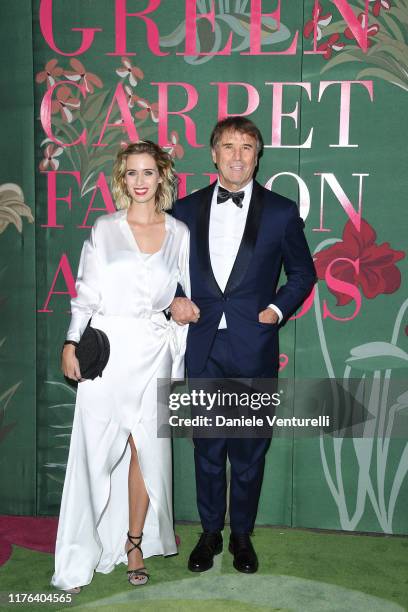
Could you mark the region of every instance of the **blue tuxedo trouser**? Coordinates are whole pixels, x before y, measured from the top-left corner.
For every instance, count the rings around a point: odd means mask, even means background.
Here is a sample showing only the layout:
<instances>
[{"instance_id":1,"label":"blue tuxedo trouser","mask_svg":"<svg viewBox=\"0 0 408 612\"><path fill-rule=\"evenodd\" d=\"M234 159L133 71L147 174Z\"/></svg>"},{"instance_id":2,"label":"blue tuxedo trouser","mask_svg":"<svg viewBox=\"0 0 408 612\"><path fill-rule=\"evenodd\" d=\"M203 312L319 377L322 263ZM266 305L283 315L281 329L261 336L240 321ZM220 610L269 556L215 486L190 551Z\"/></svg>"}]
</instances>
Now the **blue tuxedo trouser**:
<instances>
[{"instance_id":1,"label":"blue tuxedo trouser","mask_svg":"<svg viewBox=\"0 0 408 612\"><path fill-rule=\"evenodd\" d=\"M235 533L251 533L254 527L263 476L266 452L270 443L270 439L258 438L222 438L216 439L194 438L194 450L198 509L203 529L210 532L221 531L224 526L226 510L226 460L228 456L231 467L230 490L230 504L229 508L231 531ZM219 330L215 337L205 369L197 375L189 371L189 379L240 377L237 373L230 350L228 339L228 330Z\"/></svg>"}]
</instances>

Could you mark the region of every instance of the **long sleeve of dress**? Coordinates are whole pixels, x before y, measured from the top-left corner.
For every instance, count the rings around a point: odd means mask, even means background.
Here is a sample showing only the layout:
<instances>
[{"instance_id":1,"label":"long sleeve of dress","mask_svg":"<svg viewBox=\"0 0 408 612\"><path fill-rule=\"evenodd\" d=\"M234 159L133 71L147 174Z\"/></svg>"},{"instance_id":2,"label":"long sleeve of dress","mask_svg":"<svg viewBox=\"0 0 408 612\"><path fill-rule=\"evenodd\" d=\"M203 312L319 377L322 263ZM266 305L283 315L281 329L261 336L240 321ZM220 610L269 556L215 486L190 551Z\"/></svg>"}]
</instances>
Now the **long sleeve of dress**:
<instances>
[{"instance_id":1,"label":"long sleeve of dress","mask_svg":"<svg viewBox=\"0 0 408 612\"><path fill-rule=\"evenodd\" d=\"M97 310L101 300L99 288L99 268L96 249L95 238L95 225L91 231L89 239L85 240L82 250L80 260L76 284L75 286L77 295L71 301L71 320L66 339L78 342L89 320Z\"/></svg>"},{"instance_id":2,"label":"long sleeve of dress","mask_svg":"<svg viewBox=\"0 0 408 612\"><path fill-rule=\"evenodd\" d=\"M177 347L176 353L173 357L173 363L171 377L173 380L184 379L184 358L186 347L187 336L189 325L185 325L181 326L176 324L172 319L169 323L172 325ZM191 289L189 269L190 241L190 234L187 227L180 248L178 263L179 276L178 281L182 288L186 297L191 298Z\"/></svg>"},{"instance_id":3,"label":"long sleeve of dress","mask_svg":"<svg viewBox=\"0 0 408 612\"><path fill-rule=\"evenodd\" d=\"M183 289L185 296L189 298L191 297L191 290L189 268L190 244L190 233L188 229L186 229L185 235L184 235L180 250L178 262L179 274L179 283Z\"/></svg>"}]
</instances>

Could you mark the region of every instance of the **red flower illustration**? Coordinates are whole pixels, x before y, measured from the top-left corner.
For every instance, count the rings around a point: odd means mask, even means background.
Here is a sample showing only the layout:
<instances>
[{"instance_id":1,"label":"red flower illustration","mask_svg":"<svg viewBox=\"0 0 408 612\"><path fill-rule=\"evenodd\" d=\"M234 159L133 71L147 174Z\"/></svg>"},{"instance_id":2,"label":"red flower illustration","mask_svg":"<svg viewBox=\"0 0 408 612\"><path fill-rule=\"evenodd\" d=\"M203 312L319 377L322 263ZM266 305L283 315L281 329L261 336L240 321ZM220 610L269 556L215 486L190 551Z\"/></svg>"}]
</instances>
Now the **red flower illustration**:
<instances>
[{"instance_id":1,"label":"red flower illustration","mask_svg":"<svg viewBox=\"0 0 408 612\"><path fill-rule=\"evenodd\" d=\"M60 86L57 90L56 97L52 102L51 109L52 114L60 113L64 121L72 122L73 118L72 114L71 109L75 109L80 107L80 99L72 97L72 93L69 87L64 86Z\"/></svg>"},{"instance_id":2,"label":"red flower illustration","mask_svg":"<svg viewBox=\"0 0 408 612\"><path fill-rule=\"evenodd\" d=\"M379 32L380 26L376 23L368 26L367 34L368 36L368 46L372 46L373 42L369 37L373 37ZM366 16L365 13L361 13L358 15L358 19L364 30L367 26ZM350 28L347 27L344 31L345 37L352 40L355 38Z\"/></svg>"},{"instance_id":3,"label":"red flower illustration","mask_svg":"<svg viewBox=\"0 0 408 612\"><path fill-rule=\"evenodd\" d=\"M164 148L169 154L171 157L181 159L184 155L184 149L180 143L179 142L179 137L177 131L172 131L171 134L170 138L172 145Z\"/></svg>"},{"instance_id":4,"label":"red flower illustration","mask_svg":"<svg viewBox=\"0 0 408 612\"><path fill-rule=\"evenodd\" d=\"M332 275L340 280L348 282L356 286L360 286L365 297L371 299L381 294L389 294L397 291L401 283L401 274L395 263L405 257L405 252L393 250L387 242L379 245L375 243L376 233L373 227L366 220L362 219L359 233L350 220L345 225L341 241L317 253L315 257L315 265L318 278L324 280L327 268L335 259L346 258L355 261L359 260L359 272L349 263L345 261L334 262L331 268ZM337 305L346 305L352 300L350 296L330 289L337 299Z\"/></svg>"},{"instance_id":5,"label":"red flower illustration","mask_svg":"<svg viewBox=\"0 0 408 612\"><path fill-rule=\"evenodd\" d=\"M391 2L388 0L369 0L369 2L374 2L373 11L373 16L378 17L382 9L386 10L390 10L391 6Z\"/></svg>"},{"instance_id":6,"label":"red flower illustration","mask_svg":"<svg viewBox=\"0 0 408 612\"><path fill-rule=\"evenodd\" d=\"M308 39L313 32L316 24L317 40L320 40L322 36L321 28L327 26L331 22L332 18L332 14L328 13L324 15L321 14L323 9L320 3L314 6L312 13L312 19L307 22L304 27L304 36Z\"/></svg>"},{"instance_id":7,"label":"red flower illustration","mask_svg":"<svg viewBox=\"0 0 408 612\"><path fill-rule=\"evenodd\" d=\"M150 104L147 100L140 98L139 97L135 103L143 109L135 113L135 117L136 117L142 120L146 119L149 114L150 114L152 120L156 123L158 122L158 103L154 103Z\"/></svg>"},{"instance_id":8,"label":"red flower illustration","mask_svg":"<svg viewBox=\"0 0 408 612\"><path fill-rule=\"evenodd\" d=\"M40 162L39 166L40 170L44 171L48 170L57 170L59 166L59 160L55 158L60 156L63 152L63 147L57 147L53 144L49 144L44 151L44 159Z\"/></svg>"},{"instance_id":9,"label":"red flower illustration","mask_svg":"<svg viewBox=\"0 0 408 612\"><path fill-rule=\"evenodd\" d=\"M63 69L57 66L58 60L56 59L51 59L45 66L44 71L37 73L36 78L36 83L41 83L47 80L47 87L51 87L55 84L57 77L60 77L63 73Z\"/></svg>"},{"instance_id":10,"label":"red flower illustration","mask_svg":"<svg viewBox=\"0 0 408 612\"><path fill-rule=\"evenodd\" d=\"M326 59L330 59L333 50L335 51L339 51L345 46L344 43L339 41L340 37L339 33L335 33L325 42L318 46L317 50L323 53L323 57Z\"/></svg>"},{"instance_id":11,"label":"red flower illustration","mask_svg":"<svg viewBox=\"0 0 408 612\"><path fill-rule=\"evenodd\" d=\"M123 67L117 68L116 73L122 78L129 77L129 82L132 87L134 87L137 85L138 79L143 79L144 75L143 71L139 68L132 65L131 61L127 57L123 57L121 61L122 61Z\"/></svg>"},{"instance_id":12,"label":"red flower illustration","mask_svg":"<svg viewBox=\"0 0 408 612\"><path fill-rule=\"evenodd\" d=\"M87 93L94 93L94 86L101 88L103 85L103 83L99 77L93 73L87 72L85 68L81 62L74 58L70 60L71 67L75 70L73 71L65 71L64 74L69 80L78 82L81 81L85 86Z\"/></svg>"}]
</instances>

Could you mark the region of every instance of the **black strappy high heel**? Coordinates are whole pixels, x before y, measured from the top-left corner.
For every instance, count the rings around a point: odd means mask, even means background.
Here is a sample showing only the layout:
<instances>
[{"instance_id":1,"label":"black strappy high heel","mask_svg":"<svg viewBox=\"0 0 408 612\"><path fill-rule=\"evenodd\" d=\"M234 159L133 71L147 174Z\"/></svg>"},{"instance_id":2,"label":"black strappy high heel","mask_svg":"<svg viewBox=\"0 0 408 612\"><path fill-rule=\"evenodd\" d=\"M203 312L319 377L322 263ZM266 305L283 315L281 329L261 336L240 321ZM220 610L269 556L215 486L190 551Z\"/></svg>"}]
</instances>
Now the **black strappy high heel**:
<instances>
[{"instance_id":1,"label":"black strappy high heel","mask_svg":"<svg viewBox=\"0 0 408 612\"><path fill-rule=\"evenodd\" d=\"M145 566L127 571L128 580L131 585L136 586L140 586L146 584L151 576L147 572ZM132 546L129 550L126 551L128 556L133 550L138 549L142 555L141 545L143 534L142 532L140 536L131 536L128 531L127 536L128 540ZM135 540L139 540L136 544Z\"/></svg>"}]
</instances>

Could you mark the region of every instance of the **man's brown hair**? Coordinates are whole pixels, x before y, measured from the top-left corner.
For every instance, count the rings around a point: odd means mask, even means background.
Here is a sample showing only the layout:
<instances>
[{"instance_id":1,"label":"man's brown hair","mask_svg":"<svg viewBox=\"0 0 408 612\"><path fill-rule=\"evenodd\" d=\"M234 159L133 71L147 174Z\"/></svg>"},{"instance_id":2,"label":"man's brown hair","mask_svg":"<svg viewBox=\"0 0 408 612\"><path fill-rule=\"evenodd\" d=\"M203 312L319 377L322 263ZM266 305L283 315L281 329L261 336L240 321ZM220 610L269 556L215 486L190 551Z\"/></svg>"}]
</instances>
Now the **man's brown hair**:
<instances>
[{"instance_id":1,"label":"man's brown hair","mask_svg":"<svg viewBox=\"0 0 408 612\"><path fill-rule=\"evenodd\" d=\"M211 134L210 141L210 145L213 150L216 147L222 135L226 131L235 131L252 136L256 141L257 152L259 156L263 149L263 141L261 133L255 124L250 120L244 117L238 116L230 117L220 120L215 126Z\"/></svg>"}]
</instances>

